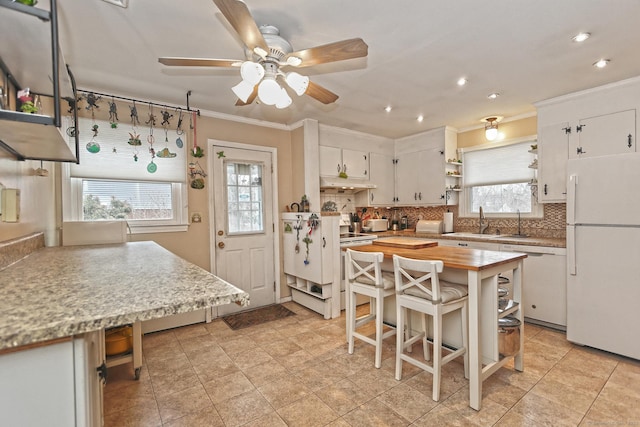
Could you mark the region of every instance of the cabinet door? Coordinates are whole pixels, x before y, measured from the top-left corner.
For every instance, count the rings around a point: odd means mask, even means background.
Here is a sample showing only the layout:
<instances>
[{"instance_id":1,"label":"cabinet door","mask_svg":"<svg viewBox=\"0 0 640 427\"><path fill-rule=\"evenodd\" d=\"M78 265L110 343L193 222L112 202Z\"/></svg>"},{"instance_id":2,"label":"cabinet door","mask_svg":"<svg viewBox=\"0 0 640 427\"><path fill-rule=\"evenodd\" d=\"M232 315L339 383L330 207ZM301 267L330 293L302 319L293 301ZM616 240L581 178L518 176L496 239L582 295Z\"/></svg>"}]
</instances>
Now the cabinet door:
<instances>
[{"instance_id":1,"label":"cabinet door","mask_svg":"<svg viewBox=\"0 0 640 427\"><path fill-rule=\"evenodd\" d=\"M341 150L340 148L325 146L319 146L319 154L320 172L320 176L327 176L336 177L340 173L340 169L342 166L342 161Z\"/></svg>"},{"instance_id":2,"label":"cabinet door","mask_svg":"<svg viewBox=\"0 0 640 427\"><path fill-rule=\"evenodd\" d=\"M445 200L444 196L446 184L446 177L444 153L442 149L438 148L432 148L419 152L420 166L417 170L419 174L419 180L418 199L417 204L422 205L440 205L444 204Z\"/></svg>"},{"instance_id":3,"label":"cabinet door","mask_svg":"<svg viewBox=\"0 0 640 427\"><path fill-rule=\"evenodd\" d=\"M541 202L561 202L566 200L566 170L570 133L565 129L569 129L569 123L564 122L541 127L538 131L538 200Z\"/></svg>"},{"instance_id":4,"label":"cabinet door","mask_svg":"<svg viewBox=\"0 0 640 427\"><path fill-rule=\"evenodd\" d=\"M396 204L409 206L418 204L418 175L421 167L419 154L415 153L398 154L396 166Z\"/></svg>"},{"instance_id":5,"label":"cabinet door","mask_svg":"<svg viewBox=\"0 0 640 427\"><path fill-rule=\"evenodd\" d=\"M369 190L368 195L369 199L367 203L371 206L389 206L393 204L395 195L394 191L395 183L394 179L395 175L395 170L392 156L376 153L370 153L370 179L371 183L377 185L376 189Z\"/></svg>"},{"instance_id":6,"label":"cabinet door","mask_svg":"<svg viewBox=\"0 0 640 427\"><path fill-rule=\"evenodd\" d=\"M535 254L529 253L524 262L524 285L523 290L524 312L525 317L559 325L566 326L566 256L557 255Z\"/></svg>"},{"instance_id":7,"label":"cabinet door","mask_svg":"<svg viewBox=\"0 0 640 427\"><path fill-rule=\"evenodd\" d=\"M577 138L574 138L570 155L571 158L578 158L628 153L636 151L635 140L635 109L618 112L579 120Z\"/></svg>"},{"instance_id":8,"label":"cabinet door","mask_svg":"<svg viewBox=\"0 0 640 427\"><path fill-rule=\"evenodd\" d=\"M346 149L342 149L342 163L345 167L347 175L351 178L369 178L369 154L366 152Z\"/></svg>"}]
</instances>

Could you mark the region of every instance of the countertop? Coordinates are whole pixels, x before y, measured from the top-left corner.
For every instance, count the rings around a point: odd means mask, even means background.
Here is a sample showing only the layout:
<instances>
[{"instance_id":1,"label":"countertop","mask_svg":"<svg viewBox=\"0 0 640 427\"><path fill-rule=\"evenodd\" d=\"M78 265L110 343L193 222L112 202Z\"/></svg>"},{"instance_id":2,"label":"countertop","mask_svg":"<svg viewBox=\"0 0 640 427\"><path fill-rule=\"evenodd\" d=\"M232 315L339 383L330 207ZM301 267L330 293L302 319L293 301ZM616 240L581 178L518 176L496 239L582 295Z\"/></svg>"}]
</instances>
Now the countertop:
<instances>
[{"instance_id":1,"label":"countertop","mask_svg":"<svg viewBox=\"0 0 640 427\"><path fill-rule=\"evenodd\" d=\"M535 237L518 238L507 235L494 235L488 234L480 236L456 234L416 233L414 228L409 230L374 232L370 233L380 237L412 237L430 239L453 240L461 240L483 242L491 243L512 244L547 247L562 248L566 248L566 239L557 238Z\"/></svg>"},{"instance_id":2,"label":"countertop","mask_svg":"<svg viewBox=\"0 0 640 427\"><path fill-rule=\"evenodd\" d=\"M131 242L122 244L42 248L0 272L0 350L125 324L132 323L234 302L244 306L249 304L249 295L243 291L203 269L177 256L153 242Z\"/></svg>"},{"instance_id":3,"label":"countertop","mask_svg":"<svg viewBox=\"0 0 640 427\"><path fill-rule=\"evenodd\" d=\"M416 249L406 248L389 247L372 244L370 245L356 246L353 250L367 252L379 252L383 253L385 258L391 258L395 254L404 257L425 260L431 260L435 259L443 261L445 267L466 270L479 271L506 264L526 258L528 256L523 253L517 253L493 251L445 246L436 246Z\"/></svg>"}]
</instances>

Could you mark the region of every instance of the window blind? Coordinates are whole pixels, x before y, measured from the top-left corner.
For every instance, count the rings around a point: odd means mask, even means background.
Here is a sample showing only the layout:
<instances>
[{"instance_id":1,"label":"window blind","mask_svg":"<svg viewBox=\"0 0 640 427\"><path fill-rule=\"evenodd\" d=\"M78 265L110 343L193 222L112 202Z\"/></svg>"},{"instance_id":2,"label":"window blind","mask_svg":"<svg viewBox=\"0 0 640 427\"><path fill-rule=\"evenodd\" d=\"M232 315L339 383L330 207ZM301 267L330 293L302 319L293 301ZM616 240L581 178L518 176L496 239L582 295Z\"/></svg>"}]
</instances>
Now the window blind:
<instances>
[{"instance_id":1,"label":"window blind","mask_svg":"<svg viewBox=\"0 0 640 427\"><path fill-rule=\"evenodd\" d=\"M463 180L466 187L528 182L534 177L534 170L528 167L534 161L534 156L528 152L531 141L502 146L494 148L482 149L467 152L463 152Z\"/></svg>"},{"instance_id":2,"label":"window blind","mask_svg":"<svg viewBox=\"0 0 640 427\"><path fill-rule=\"evenodd\" d=\"M154 142L153 147L156 153L153 163L157 166L155 172L151 173L152 168L147 168L152 161L152 157L149 151L150 145L147 139L150 134L149 126L141 126L134 128L125 124L119 124L117 128L111 128L110 122L102 120L94 120L98 127L98 135L94 138L92 129L94 121L87 118L79 118L78 128L81 152L79 164L71 164L70 171L71 177L97 179L114 179L134 181L148 181L186 183L186 159L188 154L187 133L178 135L174 129L168 129L166 135L163 128L159 127L153 129ZM100 147L100 151L96 153L89 152L87 147L96 142ZM130 145L129 140L137 136L142 144L138 146ZM161 157L164 152L175 154L175 157ZM178 147L177 138L182 141L182 148Z\"/></svg>"}]
</instances>

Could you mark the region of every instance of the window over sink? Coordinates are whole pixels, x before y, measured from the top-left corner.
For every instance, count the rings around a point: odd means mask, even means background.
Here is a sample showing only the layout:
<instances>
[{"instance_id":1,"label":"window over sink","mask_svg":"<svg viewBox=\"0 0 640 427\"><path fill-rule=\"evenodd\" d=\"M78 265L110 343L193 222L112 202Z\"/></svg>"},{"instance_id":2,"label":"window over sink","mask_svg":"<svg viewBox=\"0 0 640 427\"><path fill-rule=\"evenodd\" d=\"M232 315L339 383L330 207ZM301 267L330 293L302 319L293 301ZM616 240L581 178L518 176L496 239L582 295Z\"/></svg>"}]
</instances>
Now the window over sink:
<instances>
[{"instance_id":1,"label":"window over sink","mask_svg":"<svg viewBox=\"0 0 640 427\"><path fill-rule=\"evenodd\" d=\"M524 217L542 217L542 209L538 204L532 187L537 181L536 169L537 163L536 156L531 151L532 144L536 144L535 138L527 138L502 142L498 144L492 143L464 150L460 150L463 162L463 191L460 203L460 212L462 216L472 217L478 215L481 206L485 215L496 217L509 217L514 216L519 212Z\"/></svg>"}]
</instances>

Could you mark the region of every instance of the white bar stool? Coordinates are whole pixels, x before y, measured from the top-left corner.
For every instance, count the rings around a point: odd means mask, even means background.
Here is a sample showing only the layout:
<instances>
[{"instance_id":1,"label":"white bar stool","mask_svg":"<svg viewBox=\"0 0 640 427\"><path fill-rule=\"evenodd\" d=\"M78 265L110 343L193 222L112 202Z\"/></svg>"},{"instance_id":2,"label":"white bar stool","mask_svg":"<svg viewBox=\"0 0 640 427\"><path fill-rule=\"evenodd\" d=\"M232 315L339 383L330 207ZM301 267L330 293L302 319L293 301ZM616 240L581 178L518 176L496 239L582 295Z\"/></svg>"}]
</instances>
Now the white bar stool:
<instances>
[{"instance_id":1,"label":"white bar stool","mask_svg":"<svg viewBox=\"0 0 640 427\"><path fill-rule=\"evenodd\" d=\"M382 354L382 341L386 338L395 334L397 330L393 329L383 333L383 303L385 297L393 295L395 291L393 273L389 272L382 272L381 267L383 259L383 253L361 252L347 249L345 257L345 264L347 281L346 286L346 324L349 355L354 353L354 339L357 338L375 347L375 359L374 366L380 369ZM356 294L362 294L376 301L371 301L369 314L356 319ZM376 331L374 339L355 331L356 329L371 321L375 321Z\"/></svg>"},{"instance_id":2,"label":"white bar stool","mask_svg":"<svg viewBox=\"0 0 640 427\"><path fill-rule=\"evenodd\" d=\"M464 355L464 366L465 378L469 377L468 356L467 296L468 292L465 286L439 280L438 273L443 271L443 261L436 261L416 260L393 255L396 296L397 330L396 361L396 380L402 380L402 360L406 361L428 372L433 374L433 401L439 401L442 366L461 355ZM442 326L444 314L460 310L462 329L462 347L456 350L442 346ZM431 366L407 354L405 350L411 351L411 345L422 339L424 358L428 362L431 358L428 349L426 314L433 317L433 360ZM403 333L409 317L412 310L422 314L423 331L412 337L410 322L405 333ZM451 352L442 358L442 348Z\"/></svg>"}]
</instances>

